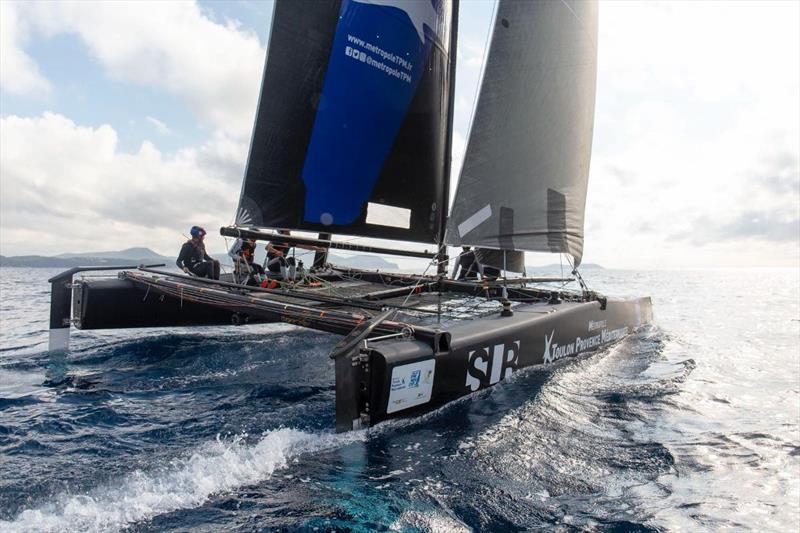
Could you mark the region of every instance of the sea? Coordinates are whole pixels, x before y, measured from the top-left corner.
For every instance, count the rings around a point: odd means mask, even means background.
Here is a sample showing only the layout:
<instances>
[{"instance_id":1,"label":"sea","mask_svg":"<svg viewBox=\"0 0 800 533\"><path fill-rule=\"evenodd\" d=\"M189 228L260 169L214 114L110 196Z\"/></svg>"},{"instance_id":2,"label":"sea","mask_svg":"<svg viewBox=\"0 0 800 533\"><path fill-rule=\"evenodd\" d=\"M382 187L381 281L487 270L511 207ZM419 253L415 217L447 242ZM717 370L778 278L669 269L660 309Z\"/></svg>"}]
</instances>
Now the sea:
<instances>
[{"instance_id":1,"label":"sea","mask_svg":"<svg viewBox=\"0 0 800 533\"><path fill-rule=\"evenodd\" d=\"M513 531L547 529L563 531L797 531L800 523L800 271L792 269L649 271L593 270L584 273L590 288L612 295L652 295L656 323L601 351L518 372L509 380L422 416L347 434L334 434L334 372L328 354L337 337L288 325L74 332L68 354L47 354L50 270L2 268L0 274L0 532L131 531Z\"/></svg>"}]
</instances>

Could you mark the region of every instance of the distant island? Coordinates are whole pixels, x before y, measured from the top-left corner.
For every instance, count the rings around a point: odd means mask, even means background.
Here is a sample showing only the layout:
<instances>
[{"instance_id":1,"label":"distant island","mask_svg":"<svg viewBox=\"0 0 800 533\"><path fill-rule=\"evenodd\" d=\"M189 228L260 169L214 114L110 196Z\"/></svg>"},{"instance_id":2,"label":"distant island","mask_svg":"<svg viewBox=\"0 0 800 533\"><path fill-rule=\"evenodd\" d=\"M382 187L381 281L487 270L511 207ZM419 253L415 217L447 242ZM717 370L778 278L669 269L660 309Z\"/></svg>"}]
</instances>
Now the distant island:
<instances>
[{"instance_id":1,"label":"distant island","mask_svg":"<svg viewBox=\"0 0 800 533\"><path fill-rule=\"evenodd\" d=\"M66 253L53 256L28 255L18 256L0 256L0 267L31 268L70 268L78 266L103 266L153 264L163 263L168 267L173 267L177 257L167 257L145 247L135 247L117 251L88 252L82 253ZM357 255L348 257L330 254L329 261L337 265L366 269L399 270L398 265L378 256ZM224 254L212 254L224 264L230 264L230 258Z\"/></svg>"},{"instance_id":2,"label":"distant island","mask_svg":"<svg viewBox=\"0 0 800 533\"><path fill-rule=\"evenodd\" d=\"M547 271L559 270L563 267L565 274L572 272L569 263L564 263L563 265L559 264L550 264L541 266L525 265L526 272ZM579 268L581 271L586 270L605 270L605 267L594 263L582 263Z\"/></svg>"},{"instance_id":3,"label":"distant island","mask_svg":"<svg viewBox=\"0 0 800 533\"><path fill-rule=\"evenodd\" d=\"M175 258L163 256L147 248L141 247L134 247L123 250L115 251L76 253L66 253L53 256L28 255L18 256L0 256L0 267L47 268L69 268L79 266L103 266L126 265L153 264L163 263L168 264L174 264Z\"/></svg>"}]
</instances>

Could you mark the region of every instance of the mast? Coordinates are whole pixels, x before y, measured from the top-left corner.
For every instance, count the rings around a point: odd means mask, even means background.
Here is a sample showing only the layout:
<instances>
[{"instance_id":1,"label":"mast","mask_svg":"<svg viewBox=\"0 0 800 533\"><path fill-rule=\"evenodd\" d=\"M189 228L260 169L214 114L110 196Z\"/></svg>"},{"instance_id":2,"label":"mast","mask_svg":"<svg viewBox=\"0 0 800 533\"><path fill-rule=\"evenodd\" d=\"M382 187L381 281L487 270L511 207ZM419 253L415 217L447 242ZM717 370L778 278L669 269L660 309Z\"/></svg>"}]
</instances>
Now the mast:
<instances>
[{"instance_id":1,"label":"mast","mask_svg":"<svg viewBox=\"0 0 800 533\"><path fill-rule=\"evenodd\" d=\"M455 96L457 53L457 43L459 8L459 0L452 0L451 27L449 50L449 79L448 98L449 102L446 133L443 189L442 204L439 214L438 244L437 273L441 275L446 275L448 266L447 246L445 242L445 233L449 211L449 192L452 161L452 150Z\"/></svg>"}]
</instances>

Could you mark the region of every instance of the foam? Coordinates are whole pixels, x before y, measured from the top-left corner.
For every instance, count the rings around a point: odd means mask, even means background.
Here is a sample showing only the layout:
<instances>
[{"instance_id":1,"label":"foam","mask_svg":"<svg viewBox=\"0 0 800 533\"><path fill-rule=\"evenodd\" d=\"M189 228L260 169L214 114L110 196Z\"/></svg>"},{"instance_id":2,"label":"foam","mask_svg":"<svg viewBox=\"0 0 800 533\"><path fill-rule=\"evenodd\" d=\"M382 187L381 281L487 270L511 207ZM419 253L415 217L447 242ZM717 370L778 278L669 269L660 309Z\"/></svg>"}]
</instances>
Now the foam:
<instances>
[{"instance_id":1,"label":"foam","mask_svg":"<svg viewBox=\"0 0 800 533\"><path fill-rule=\"evenodd\" d=\"M228 440L219 438L198 448L188 457L174 460L164 467L146 472L136 471L122 479L119 484L99 488L83 495L64 494L40 508L24 510L12 522L0 521L0 530L9 532L114 531L168 512L200 506L214 494L264 481L299 455L333 449L365 438L366 432L354 432L338 435L329 433L313 434L291 429L278 429L266 433L258 443L247 446L242 435Z\"/></svg>"},{"instance_id":2,"label":"foam","mask_svg":"<svg viewBox=\"0 0 800 533\"><path fill-rule=\"evenodd\" d=\"M389 526L389 531L404 531L409 529L426 532L461 533L471 532L473 529L457 519L437 511L429 512L425 512L413 510L407 510L400 515L395 522Z\"/></svg>"}]
</instances>

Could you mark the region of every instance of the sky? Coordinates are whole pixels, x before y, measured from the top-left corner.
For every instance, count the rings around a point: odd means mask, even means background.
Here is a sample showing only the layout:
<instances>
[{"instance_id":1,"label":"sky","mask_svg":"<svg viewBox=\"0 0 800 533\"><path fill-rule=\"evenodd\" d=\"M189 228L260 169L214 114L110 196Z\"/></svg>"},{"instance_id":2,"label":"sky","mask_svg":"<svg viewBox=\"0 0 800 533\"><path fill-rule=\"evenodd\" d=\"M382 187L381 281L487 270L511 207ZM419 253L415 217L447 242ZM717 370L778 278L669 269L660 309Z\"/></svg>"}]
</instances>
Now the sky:
<instances>
[{"instance_id":1,"label":"sky","mask_svg":"<svg viewBox=\"0 0 800 533\"><path fill-rule=\"evenodd\" d=\"M0 255L14 255L113 250L142 245L166 255L175 255L193 223L211 230L206 242L213 253L225 252L225 242L215 229L233 221L251 134L272 13L271 1L131 2L20 2L0 0ZM610 2L600 1L597 98L592 159L586 213L584 261L616 268L647 269L706 267L800 267L800 2ZM491 1L461 0L453 145L454 184L462 161L494 7ZM558 257L534 254L528 264L558 263Z\"/></svg>"}]
</instances>

